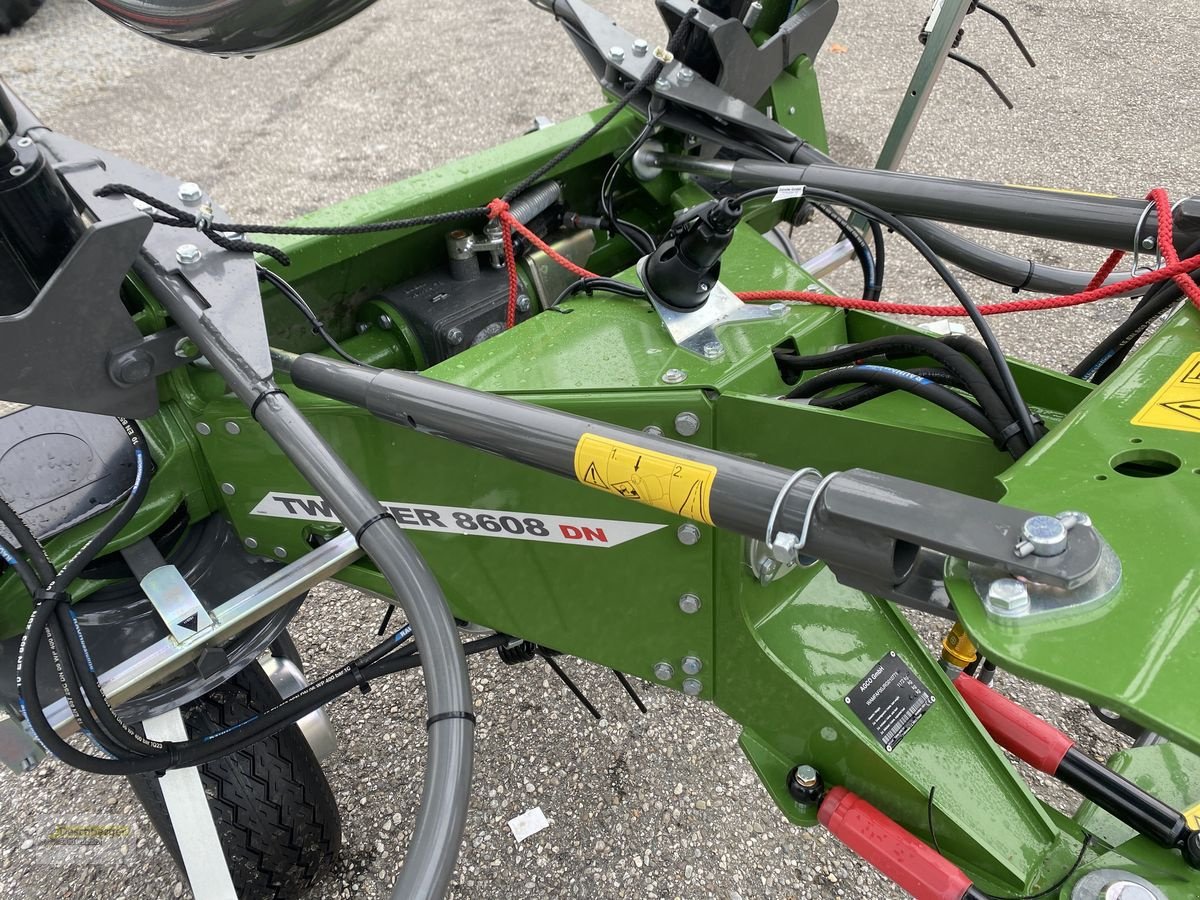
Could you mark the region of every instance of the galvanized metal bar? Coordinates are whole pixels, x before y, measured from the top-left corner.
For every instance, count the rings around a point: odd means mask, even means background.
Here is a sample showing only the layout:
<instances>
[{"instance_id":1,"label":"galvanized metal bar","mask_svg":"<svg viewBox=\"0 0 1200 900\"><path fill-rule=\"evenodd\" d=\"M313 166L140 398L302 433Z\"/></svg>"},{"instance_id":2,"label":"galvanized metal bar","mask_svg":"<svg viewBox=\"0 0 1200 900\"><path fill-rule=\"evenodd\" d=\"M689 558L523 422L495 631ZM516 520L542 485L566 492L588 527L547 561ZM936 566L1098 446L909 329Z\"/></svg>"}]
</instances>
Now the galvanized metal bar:
<instances>
[{"instance_id":1,"label":"galvanized metal bar","mask_svg":"<svg viewBox=\"0 0 1200 900\"><path fill-rule=\"evenodd\" d=\"M158 780L188 881L196 900L238 900L198 768L168 770ZM174 709L143 721L143 727L148 738L155 741L186 742L189 737L180 709Z\"/></svg>"},{"instance_id":2,"label":"galvanized metal bar","mask_svg":"<svg viewBox=\"0 0 1200 900\"><path fill-rule=\"evenodd\" d=\"M118 704L132 697L195 659L204 647L232 636L276 610L315 585L326 580L361 557L362 553L350 534L341 534L217 607L212 616L215 621L214 629L183 642L167 637L98 676L100 684L111 703ZM65 736L77 730L77 722L63 699L44 708L47 718L58 733Z\"/></svg>"}]
</instances>

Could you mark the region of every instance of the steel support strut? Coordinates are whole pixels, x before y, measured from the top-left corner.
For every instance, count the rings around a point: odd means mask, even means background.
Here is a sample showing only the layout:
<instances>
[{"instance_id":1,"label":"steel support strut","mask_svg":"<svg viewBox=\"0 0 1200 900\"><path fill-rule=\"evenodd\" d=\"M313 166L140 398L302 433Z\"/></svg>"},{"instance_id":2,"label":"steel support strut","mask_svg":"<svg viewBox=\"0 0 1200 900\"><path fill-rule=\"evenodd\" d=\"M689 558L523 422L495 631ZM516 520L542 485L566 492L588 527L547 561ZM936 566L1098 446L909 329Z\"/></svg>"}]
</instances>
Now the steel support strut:
<instances>
[{"instance_id":1,"label":"steel support strut","mask_svg":"<svg viewBox=\"0 0 1200 900\"><path fill-rule=\"evenodd\" d=\"M406 372L373 370L314 355L292 356L276 353L276 361L287 367L296 386L366 409L378 417L584 483L577 469L577 456L585 436L715 469L709 491L709 524L773 544L786 534L785 548L824 560L842 582L883 595L913 576L921 549L999 567L1030 580L1070 588L1087 581L1098 568L1103 542L1089 524L1072 529L1067 550L1056 556L1017 555L1022 526L1035 514L914 482L859 469L820 478L724 453L688 445Z\"/></svg>"}]
</instances>

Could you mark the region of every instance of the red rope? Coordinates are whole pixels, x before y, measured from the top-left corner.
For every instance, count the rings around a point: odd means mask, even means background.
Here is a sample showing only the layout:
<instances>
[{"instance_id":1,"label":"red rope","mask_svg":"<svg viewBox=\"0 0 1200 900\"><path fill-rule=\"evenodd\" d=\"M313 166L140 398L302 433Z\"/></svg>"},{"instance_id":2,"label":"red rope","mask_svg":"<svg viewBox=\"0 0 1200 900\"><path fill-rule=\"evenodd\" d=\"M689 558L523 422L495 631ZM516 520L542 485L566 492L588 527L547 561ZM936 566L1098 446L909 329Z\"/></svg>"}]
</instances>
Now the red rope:
<instances>
[{"instance_id":1,"label":"red rope","mask_svg":"<svg viewBox=\"0 0 1200 900\"><path fill-rule=\"evenodd\" d=\"M1155 188L1146 195L1155 204L1158 221L1158 242L1165 264L1162 268L1142 273L1108 285L1104 284L1125 254L1118 250L1110 254L1083 292L1073 294L978 305L980 313L987 315L1060 309L1103 300L1172 279L1196 307L1200 310L1200 288L1189 273L1200 266L1200 254L1181 261L1174 247L1172 215L1168 195L1163 188ZM968 315L962 306L899 303L871 301L816 292L772 290L741 292L739 298L747 302L786 301L895 314L954 317ZM509 283L507 327L514 327L519 286L512 235L514 230L564 268L581 278L598 277L562 256L512 215L507 202L497 198L488 205L489 217L500 221Z\"/></svg>"},{"instance_id":2,"label":"red rope","mask_svg":"<svg viewBox=\"0 0 1200 900\"><path fill-rule=\"evenodd\" d=\"M488 203L489 218L500 222L504 247L505 264L508 275L508 300L506 316L506 329L515 327L519 286L512 232L516 230L534 246L543 252L559 265L581 278L598 277L593 273L577 265L553 249L511 214L508 202L498 198Z\"/></svg>"}]
</instances>

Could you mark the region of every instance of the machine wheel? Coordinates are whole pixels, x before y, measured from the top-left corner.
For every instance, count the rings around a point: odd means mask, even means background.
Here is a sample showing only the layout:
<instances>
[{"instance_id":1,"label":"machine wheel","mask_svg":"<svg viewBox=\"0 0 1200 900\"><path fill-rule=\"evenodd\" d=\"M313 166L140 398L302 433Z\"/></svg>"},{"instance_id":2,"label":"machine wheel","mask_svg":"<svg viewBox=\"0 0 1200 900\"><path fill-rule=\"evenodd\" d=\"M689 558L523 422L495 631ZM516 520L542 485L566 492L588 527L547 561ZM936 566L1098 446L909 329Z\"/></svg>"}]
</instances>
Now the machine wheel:
<instances>
[{"instance_id":1,"label":"machine wheel","mask_svg":"<svg viewBox=\"0 0 1200 900\"><path fill-rule=\"evenodd\" d=\"M341 823L336 803L323 771L297 726L292 725L259 743L201 768L201 776L230 868L234 886L241 900L282 900L299 897L337 853L341 843ZM184 707L184 719L191 737L218 732L279 702L279 695L259 666L254 663L210 693ZM182 869L180 853L158 783L153 775L131 776L130 783L175 862Z\"/></svg>"},{"instance_id":2,"label":"machine wheel","mask_svg":"<svg viewBox=\"0 0 1200 900\"><path fill-rule=\"evenodd\" d=\"M0 35L6 34L25 23L43 4L43 0L0 0Z\"/></svg>"}]
</instances>

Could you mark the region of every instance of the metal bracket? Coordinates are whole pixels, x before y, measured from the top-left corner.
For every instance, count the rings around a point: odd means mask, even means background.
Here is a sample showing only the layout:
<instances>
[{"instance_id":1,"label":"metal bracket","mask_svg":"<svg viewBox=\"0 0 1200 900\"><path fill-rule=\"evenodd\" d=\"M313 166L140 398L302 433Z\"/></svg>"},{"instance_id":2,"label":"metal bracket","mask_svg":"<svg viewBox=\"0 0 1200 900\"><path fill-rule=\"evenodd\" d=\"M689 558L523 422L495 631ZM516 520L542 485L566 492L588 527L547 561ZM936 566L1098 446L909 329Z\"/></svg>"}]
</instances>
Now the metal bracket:
<instances>
[{"instance_id":1,"label":"metal bracket","mask_svg":"<svg viewBox=\"0 0 1200 900\"><path fill-rule=\"evenodd\" d=\"M109 376L114 383L123 386L133 386L150 381L158 376L189 363L192 358L184 352L187 339L182 330L176 327L169 327L127 345L115 348L109 352L107 365Z\"/></svg>"},{"instance_id":2,"label":"metal bracket","mask_svg":"<svg viewBox=\"0 0 1200 900\"><path fill-rule=\"evenodd\" d=\"M168 770L159 779L159 785L188 879L196 900L237 900L237 896L198 768ZM146 720L141 724L150 740L180 742L188 740L189 736L180 710L176 709Z\"/></svg>"},{"instance_id":3,"label":"metal bracket","mask_svg":"<svg viewBox=\"0 0 1200 900\"><path fill-rule=\"evenodd\" d=\"M215 621L174 565L163 565L150 572L140 581L140 585L167 627L172 637L182 645L202 641L215 625Z\"/></svg>"},{"instance_id":4,"label":"metal bracket","mask_svg":"<svg viewBox=\"0 0 1200 900\"><path fill-rule=\"evenodd\" d=\"M740 322L777 318L778 314L772 307L745 304L736 295L720 282L714 285L706 303L696 310L684 312L670 307L654 296L647 284L644 273L646 257L637 264L637 272L652 304L659 314L671 338L680 348L706 359L715 360L723 357L725 349L716 332L716 328Z\"/></svg>"}]
</instances>

